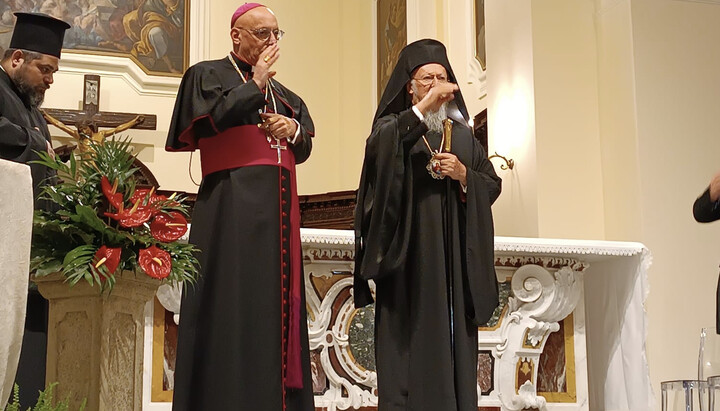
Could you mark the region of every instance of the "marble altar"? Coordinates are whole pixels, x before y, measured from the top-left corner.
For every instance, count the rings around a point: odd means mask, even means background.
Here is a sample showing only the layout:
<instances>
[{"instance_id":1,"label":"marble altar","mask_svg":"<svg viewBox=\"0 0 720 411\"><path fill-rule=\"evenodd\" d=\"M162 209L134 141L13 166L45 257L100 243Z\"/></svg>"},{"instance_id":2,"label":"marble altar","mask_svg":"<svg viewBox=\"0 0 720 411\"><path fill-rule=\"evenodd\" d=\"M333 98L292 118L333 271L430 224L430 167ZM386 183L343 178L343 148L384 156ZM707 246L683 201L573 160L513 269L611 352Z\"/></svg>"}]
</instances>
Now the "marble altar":
<instances>
[{"instance_id":1,"label":"marble altar","mask_svg":"<svg viewBox=\"0 0 720 411\"><path fill-rule=\"evenodd\" d=\"M646 318L643 306L647 293L647 270L651 262L650 252L641 243L495 237L495 264L500 286L502 303L489 323L479 329L478 360L479 410L521 410L531 408L547 410L652 410L655 402L645 356ZM320 410L374 409L377 403L373 350L373 307L356 310L352 304L353 234L348 230L302 229L311 360L316 407ZM179 309L177 291L161 289L160 298L146 306L145 364L155 364L144 369L143 410L171 410L174 326Z\"/></svg>"}]
</instances>

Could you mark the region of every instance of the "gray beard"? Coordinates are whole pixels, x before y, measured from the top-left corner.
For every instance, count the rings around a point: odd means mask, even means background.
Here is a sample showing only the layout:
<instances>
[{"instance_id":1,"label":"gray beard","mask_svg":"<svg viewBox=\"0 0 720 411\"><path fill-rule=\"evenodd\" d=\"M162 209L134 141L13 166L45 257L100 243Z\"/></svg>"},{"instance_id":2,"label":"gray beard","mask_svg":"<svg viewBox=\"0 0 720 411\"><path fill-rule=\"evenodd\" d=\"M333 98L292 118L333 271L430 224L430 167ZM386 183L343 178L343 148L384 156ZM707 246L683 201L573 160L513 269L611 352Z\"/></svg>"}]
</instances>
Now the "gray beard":
<instances>
[{"instance_id":1,"label":"gray beard","mask_svg":"<svg viewBox=\"0 0 720 411\"><path fill-rule=\"evenodd\" d=\"M26 82L21 72L16 74L12 79L21 95L26 98L29 103L33 108L37 108L43 103L45 94L44 90L40 91L36 88L33 87Z\"/></svg>"},{"instance_id":2,"label":"gray beard","mask_svg":"<svg viewBox=\"0 0 720 411\"><path fill-rule=\"evenodd\" d=\"M428 126L429 130L442 134L443 132L443 122L447 117L447 103L444 103L438 110L433 112L429 112L424 115L424 123Z\"/></svg>"}]
</instances>

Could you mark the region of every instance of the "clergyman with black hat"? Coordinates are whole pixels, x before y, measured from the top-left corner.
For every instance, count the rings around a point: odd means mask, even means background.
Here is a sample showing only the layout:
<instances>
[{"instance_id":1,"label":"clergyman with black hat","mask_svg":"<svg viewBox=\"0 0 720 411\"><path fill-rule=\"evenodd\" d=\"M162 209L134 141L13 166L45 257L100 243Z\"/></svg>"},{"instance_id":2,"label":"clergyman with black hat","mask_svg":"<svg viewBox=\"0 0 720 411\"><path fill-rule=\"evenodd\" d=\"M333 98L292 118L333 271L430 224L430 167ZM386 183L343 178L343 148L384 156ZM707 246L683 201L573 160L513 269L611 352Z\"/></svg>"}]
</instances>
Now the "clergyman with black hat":
<instances>
[{"instance_id":1,"label":"clergyman with black hat","mask_svg":"<svg viewBox=\"0 0 720 411\"><path fill-rule=\"evenodd\" d=\"M65 30L71 26L64 22L43 14L27 13L16 13L17 18L11 41L0 62L0 158L22 163L28 163L39 158L36 152L46 151L52 154L51 139L47 124L38 108L42 103L46 91L53 82L53 75L57 71ZM20 402L26 407L34 405L39 390L44 390L47 329L47 303L36 290L31 290L28 296L25 330L16 381L20 387ZM45 208L42 201L37 200L41 185L56 174L51 170L38 164L30 164L36 208Z\"/></svg>"},{"instance_id":2,"label":"clergyman with black hat","mask_svg":"<svg viewBox=\"0 0 720 411\"><path fill-rule=\"evenodd\" d=\"M354 298L357 307L373 302L367 280L375 281L375 332L379 411L477 411L477 328L488 321L498 304L498 290L493 261L494 235L491 205L501 192L501 182L488 159L485 151L468 126L468 113L443 46L439 41L426 39L415 42L405 47L383 93L366 146L355 216L356 253Z\"/></svg>"},{"instance_id":3,"label":"clergyman with black hat","mask_svg":"<svg viewBox=\"0 0 720 411\"><path fill-rule=\"evenodd\" d=\"M44 14L34 13L15 13L17 19L9 47L0 60L0 158L23 163L39 159L35 151L46 151L52 154L51 139L46 122L38 109L43 101L46 91L53 82L53 76L58 68L65 29L70 27L67 23ZM37 164L30 164L37 209L43 205L37 201L41 183L54 175L52 170Z\"/></svg>"}]
</instances>

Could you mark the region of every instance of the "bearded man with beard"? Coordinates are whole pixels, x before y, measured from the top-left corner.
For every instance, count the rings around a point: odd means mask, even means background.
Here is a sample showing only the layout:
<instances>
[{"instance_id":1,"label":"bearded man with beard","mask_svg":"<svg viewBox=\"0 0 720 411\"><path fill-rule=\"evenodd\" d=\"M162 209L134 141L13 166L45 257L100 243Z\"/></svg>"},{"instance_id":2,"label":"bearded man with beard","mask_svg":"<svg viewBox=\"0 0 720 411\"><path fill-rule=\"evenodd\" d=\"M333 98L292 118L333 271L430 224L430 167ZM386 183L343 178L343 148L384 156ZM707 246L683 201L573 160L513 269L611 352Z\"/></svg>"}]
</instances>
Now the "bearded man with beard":
<instances>
[{"instance_id":1,"label":"bearded man with beard","mask_svg":"<svg viewBox=\"0 0 720 411\"><path fill-rule=\"evenodd\" d=\"M35 151L46 151L52 155L51 137L46 122L38 108L42 104L46 91L53 82L53 76L58 67L65 30L70 27L67 23L49 16L37 13L15 13L17 19L10 44L0 61L0 158L23 163L30 163L35 200L35 208L48 208L42 201L36 201L43 182L54 176L54 172L46 167L29 162L39 159Z\"/></svg>"},{"instance_id":2,"label":"bearded man with beard","mask_svg":"<svg viewBox=\"0 0 720 411\"><path fill-rule=\"evenodd\" d=\"M46 91L53 82L53 74L57 71L65 30L71 26L64 22L43 14L25 13L15 13L17 19L10 44L0 61L0 158L21 163L28 163L31 170L36 209L51 209L50 203L38 199L42 184L54 178L55 173L46 167L29 162L40 159L36 152L46 151L53 155L50 135L47 124L38 108L42 103ZM16 381L19 386L21 404L35 404L39 391L45 389L45 369L47 330L47 302L36 289L30 289L28 295L25 327ZM1 193L2 201L13 201L6 193Z\"/></svg>"},{"instance_id":3,"label":"bearded man with beard","mask_svg":"<svg viewBox=\"0 0 720 411\"><path fill-rule=\"evenodd\" d=\"M493 256L494 235L491 206L500 193L501 183L479 141L474 138L467 124L469 116L443 46L439 41L426 39L415 42L404 48L381 99L367 143L355 214L355 303L358 308L373 302L368 280L375 282L375 340L379 403L378 411L477 411L477 327L486 323L499 303ZM450 150L441 150L446 116L454 121L452 132L443 137L452 141Z\"/></svg>"}]
</instances>

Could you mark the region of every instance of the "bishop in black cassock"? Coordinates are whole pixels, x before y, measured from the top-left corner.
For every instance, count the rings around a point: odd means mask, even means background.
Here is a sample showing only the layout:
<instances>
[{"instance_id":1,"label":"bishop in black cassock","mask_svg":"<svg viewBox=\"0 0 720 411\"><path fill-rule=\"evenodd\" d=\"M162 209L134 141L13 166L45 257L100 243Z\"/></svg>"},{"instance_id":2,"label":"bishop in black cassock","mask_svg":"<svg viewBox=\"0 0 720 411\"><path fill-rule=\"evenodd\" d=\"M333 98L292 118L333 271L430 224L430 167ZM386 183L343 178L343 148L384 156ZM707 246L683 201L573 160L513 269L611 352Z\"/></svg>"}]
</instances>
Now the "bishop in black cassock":
<instances>
[{"instance_id":1,"label":"bishop in black cassock","mask_svg":"<svg viewBox=\"0 0 720 411\"><path fill-rule=\"evenodd\" d=\"M266 7L249 2L238 9L231 20L233 51L226 58L198 63L188 69L182 80L167 140L167 150L200 150L203 176L192 218L190 241L200 249L201 278L194 287L186 285L181 306L173 405L173 410L206 410L311 411L313 404L299 230L300 219L295 177L295 165L304 162L310 156L314 127L306 106L300 97L272 78L271 66L279 56L278 41L282 36L274 16Z\"/></svg>"},{"instance_id":2,"label":"bishop in black cassock","mask_svg":"<svg viewBox=\"0 0 720 411\"><path fill-rule=\"evenodd\" d=\"M494 238L491 205L500 193L501 183L480 144L473 136L467 124L468 115L443 45L435 40L419 40L403 49L377 109L371 134L367 141L355 217L356 248L355 267L355 304L361 306L373 302L367 282L373 279L376 285L375 345L378 380L379 411L477 411L477 327L487 322L498 304L498 293L493 261ZM429 129L430 118L440 112L442 105L452 101L453 109L448 112L454 123L451 134L451 151L432 155L431 151L441 151L443 130Z\"/></svg>"}]
</instances>

